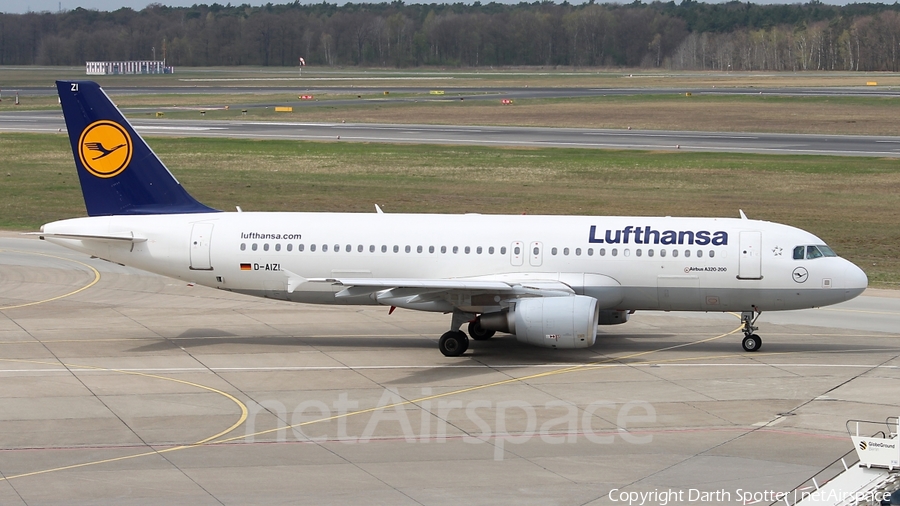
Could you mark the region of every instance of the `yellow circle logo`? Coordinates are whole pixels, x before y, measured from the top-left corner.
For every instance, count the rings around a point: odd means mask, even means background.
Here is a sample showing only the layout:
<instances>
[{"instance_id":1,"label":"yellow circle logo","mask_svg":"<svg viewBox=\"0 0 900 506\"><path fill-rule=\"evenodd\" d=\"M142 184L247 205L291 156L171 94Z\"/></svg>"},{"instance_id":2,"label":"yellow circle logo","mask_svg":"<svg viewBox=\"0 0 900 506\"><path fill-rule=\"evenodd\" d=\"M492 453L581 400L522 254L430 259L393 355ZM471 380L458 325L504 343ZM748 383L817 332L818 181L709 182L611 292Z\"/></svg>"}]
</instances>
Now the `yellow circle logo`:
<instances>
[{"instance_id":1,"label":"yellow circle logo","mask_svg":"<svg viewBox=\"0 0 900 506\"><path fill-rule=\"evenodd\" d=\"M92 174L101 178L110 178L119 174L127 168L132 156L132 141L125 128L115 122L107 120L99 120L86 127L80 136L79 145L79 155L81 163Z\"/></svg>"}]
</instances>

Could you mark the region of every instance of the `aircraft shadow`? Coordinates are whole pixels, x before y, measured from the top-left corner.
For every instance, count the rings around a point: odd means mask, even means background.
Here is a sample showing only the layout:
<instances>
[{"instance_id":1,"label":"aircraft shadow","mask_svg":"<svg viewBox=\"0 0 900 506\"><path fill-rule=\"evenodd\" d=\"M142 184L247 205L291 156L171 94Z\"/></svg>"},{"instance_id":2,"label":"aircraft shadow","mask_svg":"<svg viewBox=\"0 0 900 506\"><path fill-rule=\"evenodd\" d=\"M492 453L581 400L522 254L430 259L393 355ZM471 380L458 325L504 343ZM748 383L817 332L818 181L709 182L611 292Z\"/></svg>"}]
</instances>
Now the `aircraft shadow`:
<instances>
[{"instance_id":1,"label":"aircraft shadow","mask_svg":"<svg viewBox=\"0 0 900 506\"><path fill-rule=\"evenodd\" d=\"M764 357L768 354L836 353L859 353L876 350L900 353L900 346L886 346L840 341L840 336L831 339L799 343L772 339L764 342L763 348L756 354L742 351L739 334L712 341L693 344L688 340L678 340L674 335L658 334L629 334L599 335L594 346L586 349L554 349L538 347L518 342L514 336L500 334L487 341L471 341L468 351L447 367L447 373L456 377L484 373L491 369L453 367L463 365L538 365L550 363L568 365L590 364L607 360L617 363L651 363L658 355L649 352L681 353L688 354L708 354L717 359L730 356L751 358ZM129 351L152 353L180 347L187 349L226 344L279 347L313 346L324 351L353 348L368 349L429 349L439 354L434 339L349 337L259 336L237 336L224 330L212 328L192 328L174 338L134 348ZM420 374L428 374L428 378L434 380L434 368ZM413 373L408 382L413 382L419 373Z\"/></svg>"}]
</instances>

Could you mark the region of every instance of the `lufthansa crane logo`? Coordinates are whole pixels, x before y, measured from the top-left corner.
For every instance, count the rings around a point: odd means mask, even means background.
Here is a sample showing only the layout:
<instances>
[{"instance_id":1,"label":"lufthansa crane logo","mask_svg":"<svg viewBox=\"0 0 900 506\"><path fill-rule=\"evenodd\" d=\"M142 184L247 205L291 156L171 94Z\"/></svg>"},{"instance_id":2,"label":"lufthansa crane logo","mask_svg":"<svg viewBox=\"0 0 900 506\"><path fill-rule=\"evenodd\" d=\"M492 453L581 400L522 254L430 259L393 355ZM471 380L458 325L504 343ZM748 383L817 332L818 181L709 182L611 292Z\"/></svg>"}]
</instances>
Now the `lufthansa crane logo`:
<instances>
[{"instance_id":1,"label":"lufthansa crane logo","mask_svg":"<svg viewBox=\"0 0 900 506\"><path fill-rule=\"evenodd\" d=\"M102 178L111 178L123 172L127 167L132 157L133 145L130 136L123 126L110 120L99 120L88 125L81 134L79 141L79 155L81 163L92 175Z\"/></svg>"}]
</instances>

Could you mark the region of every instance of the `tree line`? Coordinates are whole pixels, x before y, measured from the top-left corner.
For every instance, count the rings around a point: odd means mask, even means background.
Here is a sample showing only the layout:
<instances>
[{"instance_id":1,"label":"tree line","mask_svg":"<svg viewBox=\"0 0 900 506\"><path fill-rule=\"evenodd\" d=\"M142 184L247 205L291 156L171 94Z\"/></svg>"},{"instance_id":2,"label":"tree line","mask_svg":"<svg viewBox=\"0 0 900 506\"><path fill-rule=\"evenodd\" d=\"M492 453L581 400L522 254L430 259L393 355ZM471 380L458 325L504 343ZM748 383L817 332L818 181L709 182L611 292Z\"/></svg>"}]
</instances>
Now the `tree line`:
<instances>
[{"instance_id":1,"label":"tree line","mask_svg":"<svg viewBox=\"0 0 900 506\"><path fill-rule=\"evenodd\" d=\"M542 1L514 4L410 4L398 1L376 4L267 4L263 6L204 4L187 7L168 7L156 3L140 11L124 8L111 12L79 9L54 13L0 14L0 65L82 65L85 61L163 59L174 66L213 66L236 65L296 66L301 56L309 65L407 67L430 65L457 67L505 66L632 67L696 70L898 70L900 47L900 4L825 5L816 0L801 5L759 5L737 1L721 4L708 4L695 1L611 4Z\"/></svg>"}]
</instances>

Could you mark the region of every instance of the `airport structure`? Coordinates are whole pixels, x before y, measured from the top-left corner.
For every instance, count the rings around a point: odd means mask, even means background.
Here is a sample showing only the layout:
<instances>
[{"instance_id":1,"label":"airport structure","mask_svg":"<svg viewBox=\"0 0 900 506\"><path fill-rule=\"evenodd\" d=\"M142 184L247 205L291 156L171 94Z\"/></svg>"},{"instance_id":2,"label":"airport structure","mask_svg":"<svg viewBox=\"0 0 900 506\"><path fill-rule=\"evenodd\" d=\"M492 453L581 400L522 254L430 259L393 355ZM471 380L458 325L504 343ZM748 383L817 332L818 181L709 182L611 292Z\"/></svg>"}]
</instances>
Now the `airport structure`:
<instances>
[{"instance_id":1,"label":"airport structure","mask_svg":"<svg viewBox=\"0 0 900 506\"><path fill-rule=\"evenodd\" d=\"M174 73L174 67L170 66L166 66L165 61L147 60L137 60L133 61L90 61L86 62L86 75L118 75L141 74L170 74Z\"/></svg>"}]
</instances>

